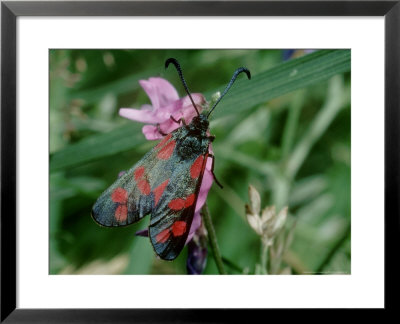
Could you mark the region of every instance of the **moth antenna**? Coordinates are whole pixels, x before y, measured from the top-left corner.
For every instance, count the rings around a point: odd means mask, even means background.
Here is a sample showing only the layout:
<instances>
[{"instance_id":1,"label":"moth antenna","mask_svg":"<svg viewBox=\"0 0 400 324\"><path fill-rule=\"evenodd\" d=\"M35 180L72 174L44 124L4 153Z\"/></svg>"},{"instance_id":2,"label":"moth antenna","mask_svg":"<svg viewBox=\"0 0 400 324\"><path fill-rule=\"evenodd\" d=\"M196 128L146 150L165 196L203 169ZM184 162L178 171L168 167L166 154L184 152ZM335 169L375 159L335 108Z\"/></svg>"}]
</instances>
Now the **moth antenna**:
<instances>
[{"instance_id":1,"label":"moth antenna","mask_svg":"<svg viewBox=\"0 0 400 324\"><path fill-rule=\"evenodd\" d=\"M182 82L186 92L188 95L192 103L194 108L196 111L198 115L200 115L195 104L193 99L188 88L181 69L180 65L176 59L174 58L170 58L166 60L165 65L166 70L171 62L174 65L178 72L180 78Z\"/></svg>"},{"instance_id":2,"label":"moth antenna","mask_svg":"<svg viewBox=\"0 0 400 324\"><path fill-rule=\"evenodd\" d=\"M234 73L230 81L226 87L222 94L218 99L210 110L208 114L207 115L207 119L211 113L215 108L220 101L228 91L231 87L240 73L245 72L249 80L251 79L251 75L250 71L246 68L242 67L239 67Z\"/></svg>"}]
</instances>

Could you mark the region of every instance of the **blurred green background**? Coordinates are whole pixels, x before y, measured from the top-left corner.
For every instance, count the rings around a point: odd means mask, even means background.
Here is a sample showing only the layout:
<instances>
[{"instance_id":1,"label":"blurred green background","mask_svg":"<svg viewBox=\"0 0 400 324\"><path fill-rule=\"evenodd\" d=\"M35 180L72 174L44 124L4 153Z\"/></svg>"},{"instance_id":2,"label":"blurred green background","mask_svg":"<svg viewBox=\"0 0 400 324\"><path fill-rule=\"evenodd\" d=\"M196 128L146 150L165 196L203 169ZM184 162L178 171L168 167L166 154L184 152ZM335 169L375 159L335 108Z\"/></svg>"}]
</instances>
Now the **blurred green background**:
<instances>
[{"instance_id":1,"label":"blurred green background","mask_svg":"<svg viewBox=\"0 0 400 324\"><path fill-rule=\"evenodd\" d=\"M293 241L283 256L282 267L289 267L294 274L319 273L350 273L350 222L351 218L350 199L351 112L350 107L350 50L291 51L282 50L62 50L49 51L50 70L50 274L186 274L187 247L173 263L156 259L148 238L136 237L135 232L148 226L149 216L133 226L112 229L99 227L90 217L91 208L98 196L115 181L119 172L128 169L157 143L145 140L141 130L143 125L120 117L117 110L122 107L140 108L142 104L151 103L137 81L154 76L162 76L173 84L181 96L185 94L175 68L164 69L164 61L171 56L178 59L191 92L203 93L209 101L212 94L224 89L236 67L245 66L253 73L251 82L242 74L211 116L210 132L216 136L213 147L216 158L215 173L224 186L223 190L214 184L209 193L207 201L223 258L227 260L225 267L230 274L255 273L260 253L260 239L247 223L245 215L245 205L248 201L248 185L252 185L261 193L261 207L274 205L279 209L289 206L288 228L295 226ZM205 274L218 274L211 250L209 252Z\"/></svg>"}]
</instances>

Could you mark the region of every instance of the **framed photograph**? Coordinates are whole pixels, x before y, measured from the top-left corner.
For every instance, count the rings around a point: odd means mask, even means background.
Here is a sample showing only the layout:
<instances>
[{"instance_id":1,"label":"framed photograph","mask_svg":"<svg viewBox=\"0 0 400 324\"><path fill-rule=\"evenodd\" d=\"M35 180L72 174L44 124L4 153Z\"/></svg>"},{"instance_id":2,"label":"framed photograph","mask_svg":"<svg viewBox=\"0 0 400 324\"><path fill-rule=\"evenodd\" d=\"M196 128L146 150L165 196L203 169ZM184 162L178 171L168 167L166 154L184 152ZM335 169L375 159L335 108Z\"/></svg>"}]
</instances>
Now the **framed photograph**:
<instances>
[{"instance_id":1,"label":"framed photograph","mask_svg":"<svg viewBox=\"0 0 400 324\"><path fill-rule=\"evenodd\" d=\"M200 321L226 322L240 310L282 308L391 308L389 280L398 281L389 263L398 243L398 197L399 15L399 1L281 1L276 1L42 2L2 1L2 86L1 127L2 151L1 246L1 319L9 323L39 321L57 322Z\"/></svg>"}]
</instances>

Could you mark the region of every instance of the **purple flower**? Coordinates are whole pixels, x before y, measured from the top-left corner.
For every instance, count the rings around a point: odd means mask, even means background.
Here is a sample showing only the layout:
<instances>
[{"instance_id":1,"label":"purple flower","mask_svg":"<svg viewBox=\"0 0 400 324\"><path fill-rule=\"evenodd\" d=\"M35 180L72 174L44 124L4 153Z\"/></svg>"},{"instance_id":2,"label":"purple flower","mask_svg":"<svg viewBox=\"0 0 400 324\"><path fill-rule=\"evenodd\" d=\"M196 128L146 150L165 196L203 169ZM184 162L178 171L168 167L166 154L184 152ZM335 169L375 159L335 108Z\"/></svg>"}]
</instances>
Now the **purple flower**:
<instances>
[{"instance_id":1,"label":"purple flower","mask_svg":"<svg viewBox=\"0 0 400 324\"><path fill-rule=\"evenodd\" d=\"M197 275L202 274L206 266L207 260L207 254L208 254L206 241L201 239L198 240L194 238L188 244L188 256L186 264L187 268L187 274Z\"/></svg>"},{"instance_id":2,"label":"purple flower","mask_svg":"<svg viewBox=\"0 0 400 324\"><path fill-rule=\"evenodd\" d=\"M207 246L207 231L202 223L198 228L194 234L193 238L188 244L188 255L186 263L187 269L187 273L194 275L202 274L206 266L207 260L207 253L208 255Z\"/></svg>"},{"instance_id":3,"label":"purple flower","mask_svg":"<svg viewBox=\"0 0 400 324\"><path fill-rule=\"evenodd\" d=\"M157 140L163 137L159 130L164 133L169 133L182 126L172 120L171 115L175 120L179 120L183 117L186 123L190 123L193 118L197 114L188 96L180 98L176 90L167 80L157 77L153 77L148 80L140 80L139 83L145 91L150 99L151 105L143 105L141 109L121 108L119 111L120 116L146 124L143 126L142 131L147 140ZM212 160L208 159L204 173L195 209L195 213L186 243L187 244L193 237L196 231L201 225L201 218L200 211L205 202L213 181L213 176L211 172ZM190 94L200 113L206 101L203 95L198 93ZM148 229L136 233L137 235L148 236ZM210 146L211 154L212 150Z\"/></svg>"}]
</instances>

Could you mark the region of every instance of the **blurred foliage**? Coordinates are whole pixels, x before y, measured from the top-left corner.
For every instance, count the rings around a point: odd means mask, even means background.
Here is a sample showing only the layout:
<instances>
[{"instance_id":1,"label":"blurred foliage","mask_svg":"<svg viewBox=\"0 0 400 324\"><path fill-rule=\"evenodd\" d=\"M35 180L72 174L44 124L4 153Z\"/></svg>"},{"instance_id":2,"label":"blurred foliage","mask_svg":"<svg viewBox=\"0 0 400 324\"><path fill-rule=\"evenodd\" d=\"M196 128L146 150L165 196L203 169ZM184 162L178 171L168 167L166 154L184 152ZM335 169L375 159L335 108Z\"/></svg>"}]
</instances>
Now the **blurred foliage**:
<instances>
[{"instance_id":1,"label":"blurred foliage","mask_svg":"<svg viewBox=\"0 0 400 324\"><path fill-rule=\"evenodd\" d=\"M223 89L238 66L245 66L252 72L252 81L241 76L211 116L211 133L217 136L212 146L216 157L215 173L224 186L222 190L216 186L212 187L207 200L216 231L219 245L228 273L255 273L260 253L259 238L246 221L245 212L249 184L253 185L260 193L263 206L275 205L278 210L288 205L288 227L296 225L291 245L282 258L283 267L289 267L292 273L350 273L350 142L350 50L322 50L286 61L284 51L278 50L50 50L50 274L63 273L185 274L187 249L173 262L165 262L156 258L148 239L134 236L136 231L147 227L148 217L133 226L109 229L97 226L90 216L91 208L97 198L116 178L120 171L128 169L142 157L155 143L146 141L141 131L142 125L122 118L117 114L120 107L138 108L150 102L137 80L158 76L164 77L171 82L183 97L183 88L174 69L163 70L166 58L174 57L179 60L190 89L194 92L204 93L209 101L212 94ZM205 274L219 273L210 251Z\"/></svg>"}]
</instances>

